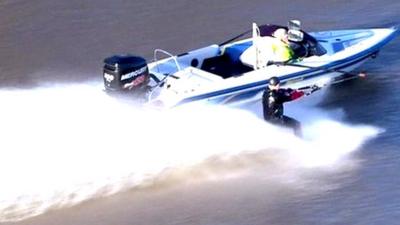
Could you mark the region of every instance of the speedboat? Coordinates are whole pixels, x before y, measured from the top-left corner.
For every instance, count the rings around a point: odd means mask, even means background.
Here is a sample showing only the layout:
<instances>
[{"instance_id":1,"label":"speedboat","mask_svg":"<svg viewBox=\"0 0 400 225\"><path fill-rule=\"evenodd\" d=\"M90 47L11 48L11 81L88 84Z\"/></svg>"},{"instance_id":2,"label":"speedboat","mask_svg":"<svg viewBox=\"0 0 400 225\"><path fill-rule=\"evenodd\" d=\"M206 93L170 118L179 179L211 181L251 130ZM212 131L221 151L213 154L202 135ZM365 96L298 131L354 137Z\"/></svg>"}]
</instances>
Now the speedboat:
<instances>
[{"instance_id":1,"label":"speedboat","mask_svg":"<svg viewBox=\"0 0 400 225\"><path fill-rule=\"evenodd\" d=\"M306 32L300 29L300 21L292 20L287 26L273 25L268 24L259 26L253 22L252 29L240 34L233 38L220 44L214 44L181 54L175 55L161 49L155 49L154 54L154 62L147 63L144 58L130 54L124 55L115 55L105 59L103 77L105 90L109 93L142 93L140 98L145 98L144 102L149 105L169 108L188 103L201 101L217 104L239 104L259 100L263 91L272 76L279 77L282 87L301 88L313 85L329 85L359 76L351 72L370 58L375 58L382 47L394 38L398 32L398 27L362 29L339 30L315 32ZM279 29L286 29L289 40L297 46L295 57L288 61L279 61L270 50L270 43L274 40L273 33Z\"/></svg>"}]
</instances>

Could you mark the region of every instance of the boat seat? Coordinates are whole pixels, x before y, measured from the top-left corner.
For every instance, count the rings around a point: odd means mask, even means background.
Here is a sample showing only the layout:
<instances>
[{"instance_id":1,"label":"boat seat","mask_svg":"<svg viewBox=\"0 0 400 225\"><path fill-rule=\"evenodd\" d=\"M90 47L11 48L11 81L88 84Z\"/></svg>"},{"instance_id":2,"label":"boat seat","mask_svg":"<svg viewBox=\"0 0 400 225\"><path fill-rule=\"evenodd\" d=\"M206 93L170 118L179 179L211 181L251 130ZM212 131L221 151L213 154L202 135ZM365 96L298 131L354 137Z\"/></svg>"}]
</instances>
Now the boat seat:
<instances>
[{"instance_id":1,"label":"boat seat","mask_svg":"<svg viewBox=\"0 0 400 225\"><path fill-rule=\"evenodd\" d=\"M243 53L244 52L253 45L253 41L251 40L244 42L235 44L230 46L225 49L224 54L224 55L228 56L231 61L234 62L238 62L240 61L240 57Z\"/></svg>"},{"instance_id":2,"label":"boat seat","mask_svg":"<svg viewBox=\"0 0 400 225\"><path fill-rule=\"evenodd\" d=\"M258 67L257 64L260 65L267 65L268 60L277 61L282 61L278 59L277 58L273 51L273 44L276 40L275 38L267 36L263 37L260 37L258 41L257 42L257 46L253 45L252 45L243 52L240 56L240 60L243 64L251 67L254 68ZM256 48L258 51L258 62L255 60L257 60L256 53Z\"/></svg>"}]
</instances>

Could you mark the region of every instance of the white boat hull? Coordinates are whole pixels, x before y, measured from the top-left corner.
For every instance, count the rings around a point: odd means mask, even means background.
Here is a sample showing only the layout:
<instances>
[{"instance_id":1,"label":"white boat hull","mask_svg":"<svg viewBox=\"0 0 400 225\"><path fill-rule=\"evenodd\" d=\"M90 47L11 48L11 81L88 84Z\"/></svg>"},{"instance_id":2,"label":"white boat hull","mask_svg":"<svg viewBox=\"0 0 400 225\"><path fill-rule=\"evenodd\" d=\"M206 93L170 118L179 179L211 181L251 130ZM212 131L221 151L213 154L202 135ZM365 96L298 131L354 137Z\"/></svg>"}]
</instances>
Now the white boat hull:
<instances>
[{"instance_id":1,"label":"white boat hull","mask_svg":"<svg viewBox=\"0 0 400 225\"><path fill-rule=\"evenodd\" d=\"M209 102L217 104L231 104L238 102L254 101L260 98L260 93L266 86L270 77L275 76L279 77L283 86L295 88L321 83L329 84L341 81L355 76L351 72L370 58L376 56L380 49L397 35L398 28L389 28L354 30L346 30L309 33L326 50L325 54L306 57L299 61L284 64L260 65L248 65L251 60L247 60L246 65L239 61L246 51L255 46L255 37L227 44L220 46L216 44L175 56L161 50L155 50L155 62L148 64L149 73L155 78L152 85L154 85L148 99L149 104L166 107L171 107L192 102ZM157 60L156 55L161 53L168 54L167 58Z\"/></svg>"}]
</instances>

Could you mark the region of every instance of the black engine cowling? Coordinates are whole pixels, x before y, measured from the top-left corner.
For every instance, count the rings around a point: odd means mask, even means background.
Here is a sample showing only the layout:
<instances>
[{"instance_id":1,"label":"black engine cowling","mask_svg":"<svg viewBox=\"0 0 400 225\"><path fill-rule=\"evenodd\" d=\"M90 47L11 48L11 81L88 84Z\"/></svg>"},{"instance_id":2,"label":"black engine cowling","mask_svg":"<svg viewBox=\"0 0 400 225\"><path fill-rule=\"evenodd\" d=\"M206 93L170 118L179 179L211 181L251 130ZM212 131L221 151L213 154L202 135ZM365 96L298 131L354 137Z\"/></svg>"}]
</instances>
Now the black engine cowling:
<instances>
[{"instance_id":1,"label":"black engine cowling","mask_svg":"<svg viewBox=\"0 0 400 225\"><path fill-rule=\"evenodd\" d=\"M106 91L118 92L123 91L132 91L140 89L148 85L149 79L149 72L146 60L142 57L131 55L115 55L105 59L104 61L103 76L104 84Z\"/></svg>"}]
</instances>

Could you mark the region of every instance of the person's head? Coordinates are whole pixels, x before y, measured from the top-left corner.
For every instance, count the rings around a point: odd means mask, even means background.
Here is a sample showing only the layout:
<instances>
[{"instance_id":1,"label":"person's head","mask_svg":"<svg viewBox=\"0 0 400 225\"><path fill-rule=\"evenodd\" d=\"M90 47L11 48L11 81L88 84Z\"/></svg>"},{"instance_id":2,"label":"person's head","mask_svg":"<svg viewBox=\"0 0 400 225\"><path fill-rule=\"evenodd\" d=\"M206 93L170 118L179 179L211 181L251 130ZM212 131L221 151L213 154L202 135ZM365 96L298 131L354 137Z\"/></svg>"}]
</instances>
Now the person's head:
<instances>
[{"instance_id":1,"label":"person's head","mask_svg":"<svg viewBox=\"0 0 400 225\"><path fill-rule=\"evenodd\" d=\"M287 35L287 31L285 29L281 28L280 28L276 30L273 34L274 37L279 39L283 41L287 41L288 36Z\"/></svg>"},{"instance_id":2,"label":"person's head","mask_svg":"<svg viewBox=\"0 0 400 225\"><path fill-rule=\"evenodd\" d=\"M274 90L276 90L280 88L280 81L278 77L271 77L269 80L269 81L268 85L269 89Z\"/></svg>"}]
</instances>

